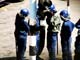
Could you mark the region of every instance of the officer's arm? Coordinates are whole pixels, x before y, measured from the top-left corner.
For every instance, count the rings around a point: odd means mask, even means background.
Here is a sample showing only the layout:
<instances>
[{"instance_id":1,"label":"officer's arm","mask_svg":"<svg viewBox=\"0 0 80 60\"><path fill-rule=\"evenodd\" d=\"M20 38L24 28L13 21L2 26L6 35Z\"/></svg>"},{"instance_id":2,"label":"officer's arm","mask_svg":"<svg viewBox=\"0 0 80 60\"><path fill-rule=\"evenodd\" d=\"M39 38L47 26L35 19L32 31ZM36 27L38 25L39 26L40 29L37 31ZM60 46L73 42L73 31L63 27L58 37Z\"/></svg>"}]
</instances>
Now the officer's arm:
<instances>
[{"instance_id":1,"label":"officer's arm","mask_svg":"<svg viewBox=\"0 0 80 60\"><path fill-rule=\"evenodd\" d=\"M31 29L30 28L27 22L24 21L24 27L26 32L27 32Z\"/></svg>"},{"instance_id":2,"label":"officer's arm","mask_svg":"<svg viewBox=\"0 0 80 60\"><path fill-rule=\"evenodd\" d=\"M72 32L75 26L74 22L73 24L72 22Z\"/></svg>"},{"instance_id":3,"label":"officer's arm","mask_svg":"<svg viewBox=\"0 0 80 60\"><path fill-rule=\"evenodd\" d=\"M49 10L43 10L43 13L50 12Z\"/></svg>"},{"instance_id":4,"label":"officer's arm","mask_svg":"<svg viewBox=\"0 0 80 60\"><path fill-rule=\"evenodd\" d=\"M47 17L46 21L49 26L53 25L52 24L50 20L51 20L51 17Z\"/></svg>"}]
</instances>

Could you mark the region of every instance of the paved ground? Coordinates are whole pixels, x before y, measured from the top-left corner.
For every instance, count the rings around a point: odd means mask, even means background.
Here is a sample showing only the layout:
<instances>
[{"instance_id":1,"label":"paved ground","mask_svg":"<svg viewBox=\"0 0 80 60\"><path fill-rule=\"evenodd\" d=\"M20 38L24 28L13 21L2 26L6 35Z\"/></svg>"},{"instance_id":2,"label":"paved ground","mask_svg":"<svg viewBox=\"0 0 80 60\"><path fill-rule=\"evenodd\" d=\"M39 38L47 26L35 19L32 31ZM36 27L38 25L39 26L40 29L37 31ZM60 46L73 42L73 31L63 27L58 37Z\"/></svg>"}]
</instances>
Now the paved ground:
<instances>
[{"instance_id":1,"label":"paved ground","mask_svg":"<svg viewBox=\"0 0 80 60\"><path fill-rule=\"evenodd\" d=\"M17 3L5 3L7 4L3 3L1 3L6 5L2 5L4 6L2 8L0 3L0 5L1 9L0 7L0 60L15 60L15 55L16 57L15 50L15 46L14 31L15 27L14 26L15 16L18 11L22 8L26 8L26 6L29 10L29 3L28 2L30 1L26 0L25 1ZM70 4L71 10L70 9L72 21L75 23L76 23L76 22L80 17L80 0L70 0ZM56 0L52 0L53 2L56 6L58 10L64 9L67 8L66 3L66 1ZM42 54L41 53L41 57L45 59L46 60L48 59L48 53L46 47L45 45L45 47ZM78 30L74 29L73 34L72 49L73 52L74 50L74 44L76 33L76 31ZM60 40L59 41L59 51L58 60L62 59L61 58L61 53ZM28 46L29 44L27 44L27 48L25 56L26 57L29 59L29 54L28 53L29 47ZM29 41L27 42L29 43Z\"/></svg>"}]
</instances>

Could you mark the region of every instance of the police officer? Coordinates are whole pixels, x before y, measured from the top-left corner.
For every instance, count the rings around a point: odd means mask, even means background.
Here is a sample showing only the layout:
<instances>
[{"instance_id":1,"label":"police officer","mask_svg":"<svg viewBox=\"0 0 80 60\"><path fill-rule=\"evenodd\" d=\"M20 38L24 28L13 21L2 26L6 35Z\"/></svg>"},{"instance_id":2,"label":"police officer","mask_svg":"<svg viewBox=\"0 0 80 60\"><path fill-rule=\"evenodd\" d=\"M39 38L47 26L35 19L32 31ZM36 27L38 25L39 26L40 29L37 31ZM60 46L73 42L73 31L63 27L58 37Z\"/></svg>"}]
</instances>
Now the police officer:
<instances>
[{"instance_id":1,"label":"police officer","mask_svg":"<svg viewBox=\"0 0 80 60\"><path fill-rule=\"evenodd\" d=\"M58 33L60 29L60 23L61 25L60 18L57 14L57 12L53 3L49 8L50 11L46 14L49 14L47 15L47 19L46 20L48 25L47 34L47 47L49 54L49 60L56 60L56 57L57 47Z\"/></svg>"},{"instance_id":2,"label":"police officer","mask_svg":"<svg viewBox=\"0 0 80 60\"><path fill-rule=\"evenodd\" d=\"M73 32L74 25L70 20L69 14L67 10L63 10L60 12L60 16L63 22L61 30L61 35L60 33L61 37L61 41L62 51L62 56L63 60L72 60L71 46L71 40L72 42L71 36L72 30Z\"/></svg>"},{"instance_id":3,"label":"police officer","mask_svg":"<svg viewBox=\"0 0 80 60\"><path fill-rule=\"evenodd\" d=\"M39 37L41 38L37 39L37 60L44 60L38 56L41 54L41 53L44 47L45 43L45 24L44 26L45 16L46 16L44 10L45 10L53 3L51 1L47 2L46 1L42 2L41 1L43 0L39 0L39 4L38 5L39 7L37 13L38 18L40 26L40 33Z\"/></svg>"},{"instance_id":4,"label":"police officer","mask_svg":"<svg viewBox=\"0 0 80 60\"><path fill-rule=\"evenodd\" d=\"M25 20L26 17L28 16L29 12L27 9L21 9L20 13L17 13L15 23L15 32L14 32L16 43L16 48L17 60L24 60L24 54L26 50L26 44L27 34L29 30L30 29L28 24ZM28 18L27 19L28 21Z\"/></svg>"},{"instance_id":5,"label":"police officer","mask_svg":"<svg viewBox=\"0 0 80 60\"><path fill-rule=\"evenodd\" d=\"M44 47L45 35L45 26L41 26L40 21L44 21L44 17L45 19L44 14L42 11L45 9L44 5L43 5L39 3L38 5L39 7L37 13L37 20L39 20L40 28L40 32L38 36L39 36L37 40L37 60L44 60L38 56L41 54L41 53Z\"/></svg>"},{"instance_id":6,"label":"police officer","mask_svg":"<svg viewBox=\"0 0 80 60\"><path fill-rule=\"evenodd\" d=\"M78 31L75 43L75 53L74 60L80 60L80 18L77 23L76 22L75 26L78 30Z\"/></svg>"}]
</instances>

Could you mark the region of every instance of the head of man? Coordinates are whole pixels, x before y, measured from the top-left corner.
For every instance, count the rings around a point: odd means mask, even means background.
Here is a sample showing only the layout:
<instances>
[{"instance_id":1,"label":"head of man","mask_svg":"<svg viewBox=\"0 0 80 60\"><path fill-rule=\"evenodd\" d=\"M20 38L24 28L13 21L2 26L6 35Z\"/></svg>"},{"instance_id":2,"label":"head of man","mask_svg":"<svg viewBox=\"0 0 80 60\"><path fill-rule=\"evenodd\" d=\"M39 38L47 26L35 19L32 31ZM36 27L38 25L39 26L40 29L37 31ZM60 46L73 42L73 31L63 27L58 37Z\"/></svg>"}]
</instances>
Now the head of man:
<instances>
[{"instance_id":1,"label":"head of man","mask_svg":"<svg viewBox=\"0 0 80 60\"><path fill-rule=\"evenodd\" d=\"M50 11L53 16L57 11L54 4L52 4L49 8Z\"/></svg>"},{"instance_id":2,"label":"head of man","mask_svg":"<svg viewBox=\"0 0 80 60\"><path fill-rule=\"evenodd\" d=\"M60 12L60 16L63 21L66 21L70 19L70 18L69 14L67 10L63 10Z\"/></svg>"},{"instance_id":3,"label":"head of man","mask_svg":"<svg viewBox=\"0 0 80 60\"><path fill-rule=\"evenodd\" d=\"M29 13L28 9L21 9L21 10L19 14L20 16L25 18L26 17L30 14Z\"/></svg>"}]
</instances>

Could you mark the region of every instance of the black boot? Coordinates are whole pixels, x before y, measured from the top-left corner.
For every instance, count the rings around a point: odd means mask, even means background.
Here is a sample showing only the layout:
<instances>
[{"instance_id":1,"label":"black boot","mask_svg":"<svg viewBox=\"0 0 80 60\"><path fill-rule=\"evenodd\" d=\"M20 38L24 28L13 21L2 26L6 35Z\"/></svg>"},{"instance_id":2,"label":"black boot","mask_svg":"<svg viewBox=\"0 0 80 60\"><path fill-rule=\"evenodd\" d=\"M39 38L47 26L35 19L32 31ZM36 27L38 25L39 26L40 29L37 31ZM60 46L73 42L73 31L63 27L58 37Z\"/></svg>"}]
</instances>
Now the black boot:
<instances>
[{"instance_id":1,"label":"black boot","mask_svg":"<svg viewBox=\"0 0 80 60\"><path fill-rule=\"evenodd\" d=\"M49 60L56 60L56 54L53 52L49 52Z\"/></svg>"},{"instance_id":2,"label":"black boot","mask_svg":"<svg viewBox=\"0 0 80 60\"><path fill-rule=\"evenodd\" d=\"M68 60L67 55L66 51L65 53L64 51L62 54L62 60Z\"/></svg>"}]
</instances>

